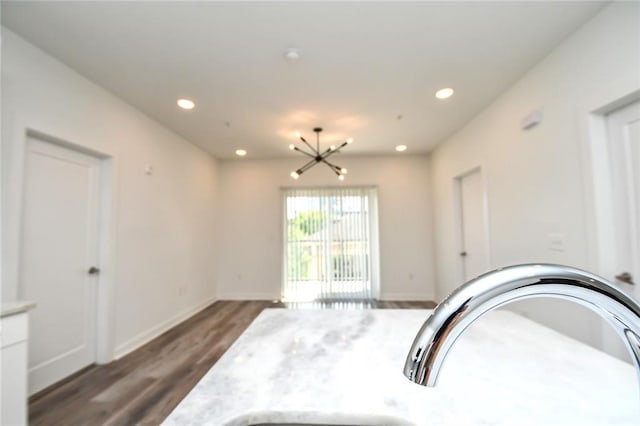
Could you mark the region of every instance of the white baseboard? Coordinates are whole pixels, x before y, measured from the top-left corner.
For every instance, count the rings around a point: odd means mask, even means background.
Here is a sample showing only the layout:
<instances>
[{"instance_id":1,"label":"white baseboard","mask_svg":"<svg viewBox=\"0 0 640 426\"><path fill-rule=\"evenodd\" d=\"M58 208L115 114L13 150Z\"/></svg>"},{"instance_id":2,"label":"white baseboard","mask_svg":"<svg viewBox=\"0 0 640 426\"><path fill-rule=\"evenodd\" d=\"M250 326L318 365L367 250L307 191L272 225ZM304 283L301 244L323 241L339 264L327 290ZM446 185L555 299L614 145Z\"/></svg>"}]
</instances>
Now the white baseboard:
<instances>
[{"instance_id":1,"label":"white baseboard","mask_svg":"<svg viewBox=\"0 0 640 426\"><path fill-rule=\"evenodd\" d=\"M203 310L218 300L219 298L215 297L190 308L142 333L128 340L115 348L114 361L137 349L172 328L194 315Z\"/></svg>"},{"instance_id":2,"label":"white baseboard","mask_svg":"<svg viewBox=\"0 0 640 426\"><path fill-rule=\"evenodd\" d=\"M385 301L435 301L435 297L432 295L421 293L386 293L386 292L380 295L380 300Z\"/></svg>"},{"instance_id":3,"label":"white baseboard","mask_svg":"<svg viewBox=\"0 0 640 426\"><path fill-rule=\"evenodd\" d=\"M279 300L282 296L266 293L226 293L222 294L218 294L218 300ZM385 293L380 296L380 300L385 301L435 301L435 296L422 293Z\"/></svg>"},{"instance_id":4,"label":"white baseboard","mask_svg":"<svg viewBox=\"0 0 640 426\"><path fill-rule=\"evenodd\" d=\"M222 294L218 294L218 300L280 300L282 296L266 293L226 293Z\"/></svg>"}]
</instances>

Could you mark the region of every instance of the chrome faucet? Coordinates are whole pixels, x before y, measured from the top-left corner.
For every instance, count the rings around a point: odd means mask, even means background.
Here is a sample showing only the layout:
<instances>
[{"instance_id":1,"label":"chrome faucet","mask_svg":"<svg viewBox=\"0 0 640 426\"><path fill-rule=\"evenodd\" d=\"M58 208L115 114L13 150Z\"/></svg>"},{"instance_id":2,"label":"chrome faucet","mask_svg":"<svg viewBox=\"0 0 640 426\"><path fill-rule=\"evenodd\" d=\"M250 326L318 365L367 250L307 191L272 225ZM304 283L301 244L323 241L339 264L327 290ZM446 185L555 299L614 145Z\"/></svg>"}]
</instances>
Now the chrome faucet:
<instances>
[{"instance_id":1,"label":"chrome faucet","mask_svg":"<svg viewBox=\"0 0 640 426\"><path fill-rule=\"evenodd\" d=\"M405 363L404 374L413 382L427 386L435 386L439 372L451 346L467 327L485 313L511 302L524 299L548 296L570 300L589 308L600 315L611 324L616 332L624 341L634 363L640 384L640 304L605 280L593 274L574 268L549 264L526 264L502 268L482 275L468 282L454 291L438 305L423 325L416 336Z\"/></svg>"}]
</instances>

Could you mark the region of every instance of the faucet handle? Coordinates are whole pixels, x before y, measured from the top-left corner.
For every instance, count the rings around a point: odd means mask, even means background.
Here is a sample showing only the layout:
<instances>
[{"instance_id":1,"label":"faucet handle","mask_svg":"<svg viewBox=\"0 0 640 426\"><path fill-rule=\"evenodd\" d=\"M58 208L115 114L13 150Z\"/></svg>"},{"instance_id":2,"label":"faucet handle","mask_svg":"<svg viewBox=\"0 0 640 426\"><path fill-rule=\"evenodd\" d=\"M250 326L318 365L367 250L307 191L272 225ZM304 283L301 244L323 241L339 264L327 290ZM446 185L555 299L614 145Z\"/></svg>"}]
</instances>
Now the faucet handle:
<instances>
[{"instance_id":1,"label":"faucet handle","mask_svg":"<svg viewBox=\"0 0 640 426\"><path fill-rule=\"evenodd\" d=\"M619 281L626 283L630 285L635 285L632 275L628 272L624 272L620 274L615 276L615 278Z\"/></svg>"}]
</instances>

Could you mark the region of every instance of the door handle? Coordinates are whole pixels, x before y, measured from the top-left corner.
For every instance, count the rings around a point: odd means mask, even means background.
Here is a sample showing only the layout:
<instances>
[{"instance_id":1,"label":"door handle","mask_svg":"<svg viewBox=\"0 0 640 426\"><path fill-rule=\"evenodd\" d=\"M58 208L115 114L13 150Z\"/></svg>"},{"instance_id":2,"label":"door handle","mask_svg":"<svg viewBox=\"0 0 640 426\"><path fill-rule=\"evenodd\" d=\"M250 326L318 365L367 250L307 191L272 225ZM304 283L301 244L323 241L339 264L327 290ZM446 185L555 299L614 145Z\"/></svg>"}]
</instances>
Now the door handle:
<instances>
[{"instance_id":1,"label":"door handle","mask_svg":"<svg viewBox=\"0 0 640 426\"><path fill-rule=\"evenodd\" d=\"M91 266L88 271L88 274L92 275L96 275L100 273L100 269L94 266Z\"/></svg>"},{"instance_id":2,"label":"door handle","mask_svg":"<svg viewBox=\"0 0 640 426\"><path fill-rule=\"evenodd\" d=\"M630 285L634 285L633 278L631 274L627 272L624 272L620 274L615 276L616 279L622 282L626 283Z\"/></svg>"},{"instance_id":3,"label":"door handle","mask_svg":"<svg viewBox=\"0 0 640 426\"><path fill-rule=\"evenodd\" d=\"M466 251L462 251L461 253L460 251L460 255L461 257L465 257L467 256L467 252Z\"/></svg>"}]
</instances>

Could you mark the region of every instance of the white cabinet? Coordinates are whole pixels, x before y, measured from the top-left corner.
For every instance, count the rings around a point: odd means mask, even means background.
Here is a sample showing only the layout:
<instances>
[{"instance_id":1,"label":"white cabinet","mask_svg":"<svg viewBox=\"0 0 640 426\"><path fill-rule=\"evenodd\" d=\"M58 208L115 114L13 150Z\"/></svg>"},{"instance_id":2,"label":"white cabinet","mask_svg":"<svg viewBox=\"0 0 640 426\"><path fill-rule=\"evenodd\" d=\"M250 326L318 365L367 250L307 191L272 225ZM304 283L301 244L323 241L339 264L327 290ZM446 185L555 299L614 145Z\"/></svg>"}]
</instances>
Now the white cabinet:
<instances>
[{"instance_id":1,"label":"white cabinet","mask_svg":"<svg viewBox=\"0 0 640 426\"><path fill-rule=\"evenodd\" d=\"M28 310L34 305L29 303L14 303L2 306L0 324L0 424L4 426L19 426L28 424L27 364L28 346Z\"/></svg>"}]
</instances>

